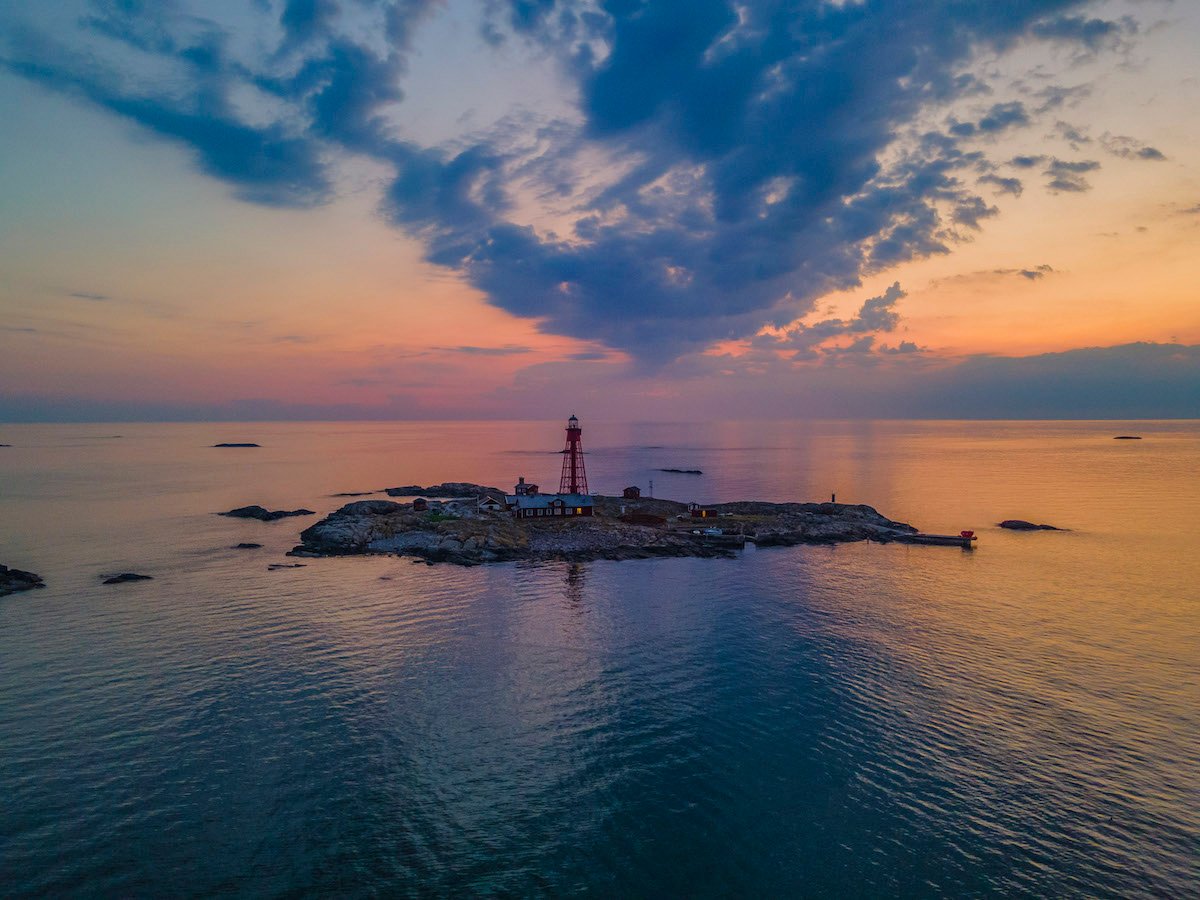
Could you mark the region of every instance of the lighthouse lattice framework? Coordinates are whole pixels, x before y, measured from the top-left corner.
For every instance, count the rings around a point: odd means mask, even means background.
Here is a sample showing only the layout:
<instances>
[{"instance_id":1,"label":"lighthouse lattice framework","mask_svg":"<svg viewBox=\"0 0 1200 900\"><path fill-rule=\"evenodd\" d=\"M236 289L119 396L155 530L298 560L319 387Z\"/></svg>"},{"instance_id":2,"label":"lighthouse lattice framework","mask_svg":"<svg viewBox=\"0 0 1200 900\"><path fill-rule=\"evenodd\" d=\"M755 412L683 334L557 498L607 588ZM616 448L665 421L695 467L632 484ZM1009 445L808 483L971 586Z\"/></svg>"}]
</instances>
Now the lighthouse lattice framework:
<instances>
[{"instance_id":1,"label":"lighthouse lattice framework","mask_svg":"<svg viewBox=\"0 0 1200 900\"><path fill-rule=\"evenodd\" d=\"M563 454L563 463L559 489L559 494L588 494L588 489L581 442L581 429L577 417L573 415L569 418L566 430L566 444Z\"/></svg>"}]
</instances>

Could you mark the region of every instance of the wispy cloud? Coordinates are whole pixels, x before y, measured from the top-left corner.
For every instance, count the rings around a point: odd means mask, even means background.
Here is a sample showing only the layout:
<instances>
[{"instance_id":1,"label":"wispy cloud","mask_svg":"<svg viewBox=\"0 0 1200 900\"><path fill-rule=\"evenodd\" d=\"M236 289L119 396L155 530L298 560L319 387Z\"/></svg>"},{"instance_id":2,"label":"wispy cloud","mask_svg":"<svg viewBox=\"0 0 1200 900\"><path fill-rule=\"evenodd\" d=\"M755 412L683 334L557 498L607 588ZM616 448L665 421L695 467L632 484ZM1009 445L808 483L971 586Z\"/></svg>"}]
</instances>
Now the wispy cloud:
<instances>
[{"instance_id":1,"label":"wispy cloud","mask_svg":"<svg viewBox=\"0 0 1200 900\"><path fill-rule=\"evenodd\" d=\"M532 352L532 347L512 344L492 347L467 345L435 347L431 348L442 352L457 353L478 356L509 356L525 354Z\"/></svg>"}]
</instances>

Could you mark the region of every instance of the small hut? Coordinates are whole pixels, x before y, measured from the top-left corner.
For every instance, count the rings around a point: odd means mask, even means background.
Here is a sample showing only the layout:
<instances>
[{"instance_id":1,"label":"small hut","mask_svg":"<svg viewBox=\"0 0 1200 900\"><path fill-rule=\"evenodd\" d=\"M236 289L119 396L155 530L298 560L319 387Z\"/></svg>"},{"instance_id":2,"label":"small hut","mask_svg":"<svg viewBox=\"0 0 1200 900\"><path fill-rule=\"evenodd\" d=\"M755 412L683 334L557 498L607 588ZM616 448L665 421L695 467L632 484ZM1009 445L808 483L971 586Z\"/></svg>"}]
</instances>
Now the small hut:
<instances>
[{"instance_id":1,"label":"small hut","mask_svg":"<svg viewBox=\"0 0 1200 900\"><path fill-rule=\"evenodd\" d=\"M624 489L623 494L623 499L632 500L636 500L640 499L641 493L640 488L636 486L629 486Z\"/></svg>"}]
</instances>

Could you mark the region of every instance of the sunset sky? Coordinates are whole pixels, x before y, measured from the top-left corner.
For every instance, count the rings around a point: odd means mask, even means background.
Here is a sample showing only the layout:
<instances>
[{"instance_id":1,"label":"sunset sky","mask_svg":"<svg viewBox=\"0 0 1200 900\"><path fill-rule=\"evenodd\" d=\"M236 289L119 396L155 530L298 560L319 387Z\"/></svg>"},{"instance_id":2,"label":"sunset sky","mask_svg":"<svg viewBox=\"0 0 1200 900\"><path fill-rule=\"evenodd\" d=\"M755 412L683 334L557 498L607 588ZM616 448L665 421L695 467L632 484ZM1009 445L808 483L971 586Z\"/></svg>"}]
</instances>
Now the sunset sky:
<instances>
[{"instance_id":1,"label":"sunset sky","mask_svg":"<svg viewBox=\"0 0 1200 900\"><path fill-rule=\"evenodd\" d=\"M1189 0L1120 2L913 0L446 0L0 0L0 420L547 417L698 419L711 416L1200 417L1200 5Z\"/></svg>"}]
</instances>

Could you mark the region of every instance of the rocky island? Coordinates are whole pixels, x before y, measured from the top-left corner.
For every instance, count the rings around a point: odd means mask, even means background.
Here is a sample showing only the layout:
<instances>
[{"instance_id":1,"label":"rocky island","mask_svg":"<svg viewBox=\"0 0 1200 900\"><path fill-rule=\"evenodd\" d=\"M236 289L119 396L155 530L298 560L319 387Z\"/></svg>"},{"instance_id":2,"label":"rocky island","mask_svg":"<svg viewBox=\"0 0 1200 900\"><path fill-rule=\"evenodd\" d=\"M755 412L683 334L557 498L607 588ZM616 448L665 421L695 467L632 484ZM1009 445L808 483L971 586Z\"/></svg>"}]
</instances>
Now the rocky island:
<instances>
[{"instance_id":1,"label":"rocky island","mask_svg":"<svg viewBox=\"0 0 1200 900\"><path fill-rule=\"evenodd\" d=\"M17 569L11 569L4 565L0 565L0 597L27 590L44 587L44 581L40 575Z\"/></svg>"},{"instance_id":2,"label":"rocky island","mask_svg":"<svg viewBox=\"0 0 1200 900\"><path fill-rule=\"evenodd\" d=\"M558 518L517 518L508 511L481 508L491 489L455 481L455 493L464 498L423 509L418 505L379 499L350 502L301 533L301 544L289 552L294 556L397 554L464 565L517 560L617 560L662 557L726 557L750 541L761 547L858 541L902 541L917 533L911 525L886 518L870 506L832 503L778 503L747 501L718 504L694 510L685 503L661 499L630 500L593 494L593 514Z\"/></svg>"}]
</instances>

